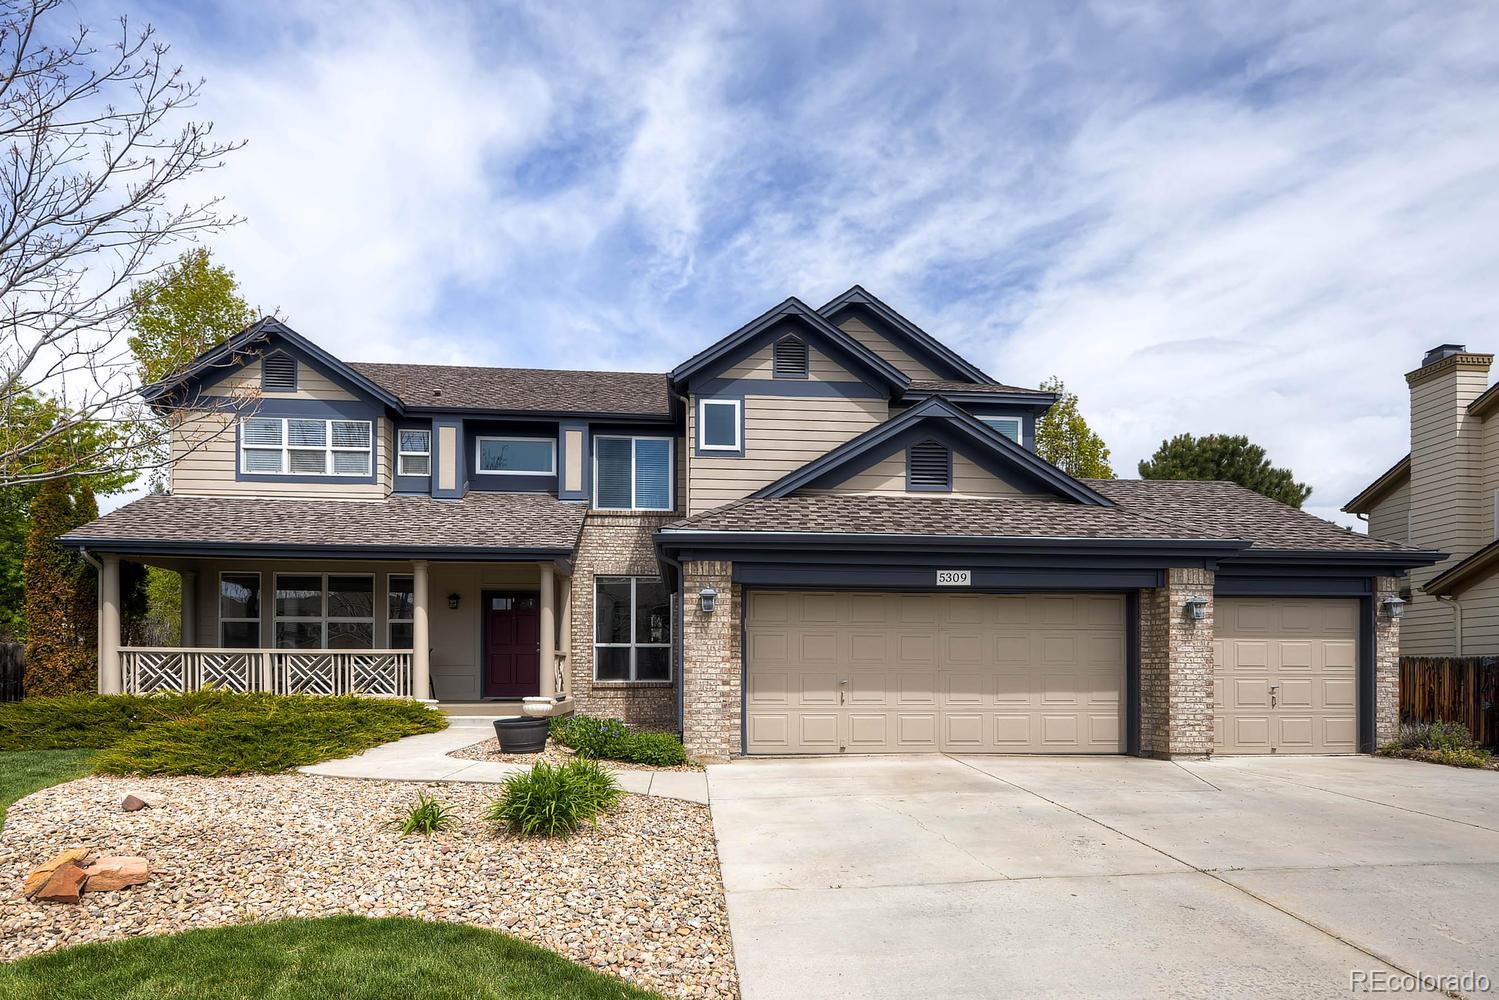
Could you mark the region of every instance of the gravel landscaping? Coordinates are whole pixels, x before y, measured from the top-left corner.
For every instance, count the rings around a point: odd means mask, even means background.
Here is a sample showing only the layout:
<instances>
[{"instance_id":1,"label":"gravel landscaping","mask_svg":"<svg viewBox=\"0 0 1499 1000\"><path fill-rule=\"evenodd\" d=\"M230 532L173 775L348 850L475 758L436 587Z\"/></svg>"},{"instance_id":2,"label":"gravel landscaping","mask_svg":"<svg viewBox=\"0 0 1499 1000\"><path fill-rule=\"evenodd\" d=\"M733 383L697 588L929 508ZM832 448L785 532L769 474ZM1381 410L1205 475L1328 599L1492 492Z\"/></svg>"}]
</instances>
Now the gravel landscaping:
<instances>
[{"instance_id":1,"label":"gravel landscaping","mask_svg":"<svg viewBox=\"0 0 1499 1000\"><path fill-rule=\"evenodd\" d=\"M575 757L575 752L558 744L553 740L549 740L544 751L536 754L508 754L501 752L497 738L491 738L477 744L449 752L447 756L469 760L513 763L529 766L541 760L554 764L562 764ZM662 767L610 760L605 762L609 768L619 770L644 771L703 771L705 766L690 761L681 766Z\"/></svg>"},{"instance_id":2,"label":"gravel landscaping","mask_svg":"<svg viewBox=\"0 0 1499 1000\"><path fill-rule=\"evenodd\" d=\"M673 997L737 997L737 987L713 832L707 807L677 800L630 795L599 824L563 841L523 840L497 835L480 817L495 789L476 785L348 780L296 774L257 777L133 779L90 777L45 789L12 805L0 843L0 958L9 960L85 942L248 922L346 913L418 917L501 929L592 967ZM141 855L151 860L151 882L118 892L86 894L79 905L30 903L21 894L21 882L29 869L64 848L85 846L104 854ZM389 824L415 802L419 790L437 796L456 811L458 824L430 840L401 837ZM142 796L152 807L135 813L120 812L119 801L127 792Z\"/></svg>"}]
</instances>

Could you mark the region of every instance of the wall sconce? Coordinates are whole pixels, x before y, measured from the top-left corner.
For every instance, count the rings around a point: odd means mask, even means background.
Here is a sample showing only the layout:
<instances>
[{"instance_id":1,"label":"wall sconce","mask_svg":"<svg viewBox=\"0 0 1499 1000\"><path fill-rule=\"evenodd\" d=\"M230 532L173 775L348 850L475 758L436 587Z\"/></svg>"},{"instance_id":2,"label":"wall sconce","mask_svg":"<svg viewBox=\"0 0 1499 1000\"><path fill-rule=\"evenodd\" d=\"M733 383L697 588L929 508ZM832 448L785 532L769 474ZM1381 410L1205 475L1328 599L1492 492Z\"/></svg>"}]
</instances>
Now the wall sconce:
<instances>
[{"instance_id":1,"label":"wall sconce","mask_svg":"<svg viewBox=\"0 0 1499 1000\"><path fill-rule=\"evenodd\" d=\"M1403 617L1403 611L1407 602L1395 595L1388 595L1381 601L1381 605L1385 614L1389 619L1398 620Z\"/></svg>"},{"instance_id":2,"label":"wall sconce","mask_svg":"<svg viewBox=\"0 0 1499 1000\"><path fill-rule=\"evenodd\" d=\"M1208 599L1199 595L1193 595L1184 602L1184 607L1188 618L1195 621L1203 620L1207 617Z\"/></svg>"},{"instance_id":3,"label":"wall sconce","mask_svg":"<svg viewBox=\"0 0 1499 1000\"><path fill-rule=\"evenodd\" d=\"M710 587L705 587L700 591L699 596L701 611L706 614L712 614L715 608L717 593Z\"/></svg>"},{"instance_id":4,"label":"wall sconce","mask_svg":"<svg viewBox=\"0 0 1499 1000\"><path fill-rule=\"evenodd\" d=\"M448 607L452 610L457 610L460 605L460 595L456 593L449 594L447 599Z\"/></svg>"}]
</instances>

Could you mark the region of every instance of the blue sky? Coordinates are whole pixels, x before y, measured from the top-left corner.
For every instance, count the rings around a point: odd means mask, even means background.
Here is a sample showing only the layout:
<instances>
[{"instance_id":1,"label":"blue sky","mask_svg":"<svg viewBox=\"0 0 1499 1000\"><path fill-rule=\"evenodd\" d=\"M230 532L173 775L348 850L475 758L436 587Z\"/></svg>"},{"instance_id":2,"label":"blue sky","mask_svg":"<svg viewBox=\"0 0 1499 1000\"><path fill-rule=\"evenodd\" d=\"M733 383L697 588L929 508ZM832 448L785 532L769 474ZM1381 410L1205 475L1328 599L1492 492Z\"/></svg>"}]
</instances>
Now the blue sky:
<instances>
[{"instance_id":1,"label":"blue sky","mask_svg":"<svg viewBox=\"0 0 1499 1000\"><path fill-rule=\"evenodd\" d=\"M1111 4L521 4L141 2L124 10L157 25L185 66L207 78L201 114L249 145L203 182L248 221L213 241L252 299L346 359L664 370L791 293L816 304L858 281L1006 382L1029 384L1062 375L1126 476L1163 438L1182 431L1245 433L1316 488L1308 507L1327 516L1406 450L1405 372L1436 342L1499 349L1499 3ZM82 0L81 13L97 22L121 6Z\"/></svg>"}]
</instances>

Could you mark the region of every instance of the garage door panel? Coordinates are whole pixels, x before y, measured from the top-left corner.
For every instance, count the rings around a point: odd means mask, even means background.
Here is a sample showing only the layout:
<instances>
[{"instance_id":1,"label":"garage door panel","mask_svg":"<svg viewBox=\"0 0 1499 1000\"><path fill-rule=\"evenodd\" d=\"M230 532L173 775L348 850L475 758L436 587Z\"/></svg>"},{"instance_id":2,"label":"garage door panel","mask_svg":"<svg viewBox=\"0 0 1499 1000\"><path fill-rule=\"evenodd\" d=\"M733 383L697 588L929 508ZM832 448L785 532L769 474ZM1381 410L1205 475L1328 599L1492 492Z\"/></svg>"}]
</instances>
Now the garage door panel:
<instances>
[{"instance_id":1,"label":"garage door panel","mask_svg":"<svg viewBox=\"0 0 1499 1000\"><path fill-rule=\"evenodd\" d=\"M1020 752L1029 750L1035 743L1032 732L1033 717L1029 715L999 714L993 716L994 731L993 746L999 751Z\"/></svg>"},{"instance_id":2,"label":"garage door panel","mask_svg":"<svg viewBox=\"0 0 1499 1000\"><path fill-rule=\"evenodd\" d=\"M749 634L747 647L753 663L761 664L786 664L790 662L790 635L779 627L761 631L757 630Z\"/></svg>"},{"instance_id":3,"label":"garage door panel","mask_svg":"<svg viewBox=\"0 0 1499 1000\"><path fill-rule=\"evenodd\" d=\"M1322 707L1329 709L1342 709L1350 713L1356 711L1356 684L1353 679L1325 678L1322 682Z\"/></svg>"},{"instance_id":4,"label":"garage door panel","mask_svg":"<svg viewBox=\"0 0 1499 1000\"><path fill-rule=\"evenodd\" d=\"M902 632L897 639L898 660L903 663L929 664L935 668L937 661L937 636L934 632L922 633Z\"/></svg>"},{"instance_id":5,"label":"garage door panel","mask_svg":"<svg viewBox=\"0 0 1499 1000\"><path fill-rule=\"evenodd\" d=\"M835 672L821 671L804 671L795 674L797 706L831 706L837 704L838 696L838 677Z\"/></svg>"},{"instance_id":6,"label":"garage door panel","mask_svg":"<svg viewBox=\"0 0 1499 1000\"><path fill-rule=\"evenodd\" d=\"M986 643L983 635L975 633L967 634L950 634L943 637L944 651L945 649L944 665L950 667L972 664L980 664L986 662Z\"/></svg>"},{"instance_id":7,"label":"garage door panel","mask_svg":"<svg viewBox=\"0 0 1499 1000\"><path fill-rule=\"evenodd\" d=\"M803 712L797 718L800 750L815 752L834 752L840 743L839 725L840 719L836 713L828 712Z\"/></svg>"},{"instance_id":8,"label":"garage door panel","mask_svg":"<svg viewBox=\"0 0 1499 1000\"><path fill-rule=\"evenodd\" d=\"M800 637L800 658L803 663L832 663L838 660L838 637L830 632L815 632L813 633L802 633Z\"/></svg>"},{"instance_id":9,"label":"garage door panel","mask_svg":"<svg viewBox=\"0 0 1499 1000\"><path fill-rule=\"evenodd\" d=\"M1310 679L1300 678L1287 678L1283 676L1280 683L1278 703L1278 707L1290 711L1308 709L1312 708L1312 699L1313 683Z\"/></svg>"},{"instance_id":10,"label":"garage door panel","mask_svg":"<svg viewBox=\"0 0 1499 1000\"><path fill-rule=\"evenodd\" d=\"M882 632L873 632L855 631L850 636L849 649L851 663L882 663L886 661L889 645L889 636Z\"/></svg>"},{"instance_id":11,"label":"garage door panel","mask_svg":"<svg viewBox=\"0 0 1499 1000\"><path fill-rule=\"evenodd\" d=\"M947 712L942 717L944 728L944 742L948 747L978 750L986 748L983 713L969 713Z\"/></svg>"}]
</instances>

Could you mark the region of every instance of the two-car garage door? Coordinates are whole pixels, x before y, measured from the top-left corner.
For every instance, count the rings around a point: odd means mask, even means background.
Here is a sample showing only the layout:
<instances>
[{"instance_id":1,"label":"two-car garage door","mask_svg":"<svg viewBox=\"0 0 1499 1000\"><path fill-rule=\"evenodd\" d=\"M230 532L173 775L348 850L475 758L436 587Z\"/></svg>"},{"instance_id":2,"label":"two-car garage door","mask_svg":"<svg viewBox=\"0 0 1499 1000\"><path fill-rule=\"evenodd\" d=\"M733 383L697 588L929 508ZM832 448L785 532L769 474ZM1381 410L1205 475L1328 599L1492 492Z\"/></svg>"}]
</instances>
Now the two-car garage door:
<instances>
[{"instance_id":1,"label":"two-car garage door","mask_svg":"<svg viewBox=\"0 0 1499 1000\"><path fill-rule=\"evenodd\" d=\"M758 591L749 591L745 625L747 654L746 749L751 754L922 752L1119 753L1124 750L1124 700L1127 633L1122 595L1027 595Z\"/></svg>"}]
</instances>

